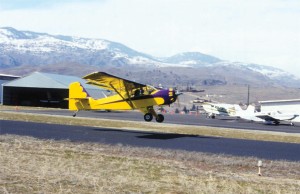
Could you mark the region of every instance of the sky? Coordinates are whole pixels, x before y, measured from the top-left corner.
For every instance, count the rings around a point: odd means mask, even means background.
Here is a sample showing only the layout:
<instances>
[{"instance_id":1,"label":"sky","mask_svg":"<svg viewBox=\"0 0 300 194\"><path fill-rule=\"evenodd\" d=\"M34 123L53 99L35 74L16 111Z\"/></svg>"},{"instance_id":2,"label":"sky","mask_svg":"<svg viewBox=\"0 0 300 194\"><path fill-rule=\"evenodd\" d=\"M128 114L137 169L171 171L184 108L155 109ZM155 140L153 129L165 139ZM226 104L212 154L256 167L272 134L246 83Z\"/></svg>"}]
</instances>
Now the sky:
<instances>
[{"instance_id":1,"label":"sky","mask_svg":"<svg viewBox=\"0 0 300 194\"><path fill-rule=\"evenodd\" d=\"M82 37L104 39L121 43L135 50L159 57L167 57L183 52L199 52L217 57L224 60L259 64L277 67L300 76L300 0L294 0L173 0L62 0L58 1L50 0L0 0L0 27L12 27L18 30L23 30L53 34L77 36Z\"/></svg>"}]
</instances>

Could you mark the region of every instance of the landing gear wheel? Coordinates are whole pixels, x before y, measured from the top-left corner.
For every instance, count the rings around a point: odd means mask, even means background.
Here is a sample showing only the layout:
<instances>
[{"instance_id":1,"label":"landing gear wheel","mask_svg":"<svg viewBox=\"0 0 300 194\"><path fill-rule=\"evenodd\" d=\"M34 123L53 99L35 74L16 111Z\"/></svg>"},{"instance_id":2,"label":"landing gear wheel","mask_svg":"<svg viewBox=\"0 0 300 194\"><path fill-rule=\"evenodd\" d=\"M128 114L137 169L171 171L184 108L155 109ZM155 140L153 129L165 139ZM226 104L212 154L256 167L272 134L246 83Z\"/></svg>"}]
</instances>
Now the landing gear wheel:
<instances>
[{"instance_id":1,"label":"landing gear wheel","mask_svg":"<svg viewBox=\"0 0 300 194\"><path fill-rule=\"evenodd\" d=\"M156 121L160 123L164 121L164 116L162 114L158 114L156 118Z\"/></svg>"},{"instance_id":2,"label":"landing gear wheel","mask_svg":"<svg viewBox=\"0 0 300 194\"><path fill-rule=\"evenodd\" d=\"M212 115L211 118L214 119L215 119L215 115Z\"/></svg>"},{"instance_id":3,"label":"landing gear wheel","mask_svg":"<svg viewBox=\"0 0 300 194\"><path fill-rule=\"evenodd\" d=\"M294 126L294 123L291 122L290 125L293 126Z\"/></svg>"},{"instance_id":4,"label":"landing gear wheel","mask_svg":"<svg viewBox=\"0 0 300 194\"><path fill-rule=\"evenodd\" d=\"M153 119L153 115L150 113L146 113L144 116L144 120L147 122L149 122Z\"/></svg>"},{"instance_id":5,"label":"landing gear wheel","mask_svg":"<svg viewBox=\"0 0 300 194\"><path fill-rule=\"evenodd\" d=\"M71 116L76 117L77 114L79 110L76 110L73 114L73 115Z\"/></svg>"}]
</instances>

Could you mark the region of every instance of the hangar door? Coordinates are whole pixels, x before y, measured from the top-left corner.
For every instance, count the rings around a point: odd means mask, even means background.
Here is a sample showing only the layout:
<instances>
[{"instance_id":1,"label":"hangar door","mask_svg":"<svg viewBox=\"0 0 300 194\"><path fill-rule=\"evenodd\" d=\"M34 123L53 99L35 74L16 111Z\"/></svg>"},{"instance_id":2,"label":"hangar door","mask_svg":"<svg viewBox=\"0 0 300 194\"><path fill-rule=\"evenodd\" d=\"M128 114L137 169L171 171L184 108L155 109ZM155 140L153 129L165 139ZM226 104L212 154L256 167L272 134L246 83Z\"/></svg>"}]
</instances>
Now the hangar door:
<instances>
[{"instance_id":1,"label":"hangar door","mask_svg":"<svg viewBox=\"0 0 300 194\"><path fill-rule=\"evenodd\" d=\"M3 105L25 106L51 107L56 108L68 108L68 101L65 99L68 98L68 89L46 88L36 88L22 87L18 87L4 86L3 89Z\"/></svg>"}]
</instances>

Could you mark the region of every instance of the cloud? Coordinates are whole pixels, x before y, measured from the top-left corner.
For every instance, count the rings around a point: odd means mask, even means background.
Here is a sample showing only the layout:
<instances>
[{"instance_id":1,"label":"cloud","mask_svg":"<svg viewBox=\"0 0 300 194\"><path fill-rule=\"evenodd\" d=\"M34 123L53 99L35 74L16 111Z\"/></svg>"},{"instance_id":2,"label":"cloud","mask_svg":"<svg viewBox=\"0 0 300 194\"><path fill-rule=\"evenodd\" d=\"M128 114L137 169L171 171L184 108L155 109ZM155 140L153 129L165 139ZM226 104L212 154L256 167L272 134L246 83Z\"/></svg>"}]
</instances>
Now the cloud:
<instances>
[{"instance_id":1,"label":"cloud","mask_svg":"<svg viewBox=\"0 0 300 194\"><path fill-rule=\"evenodd\" d=\"M58 6L63 4L74 3L81 3L79 2L86 3L95 1L99 2L104 1L107 1L105 0L63 0L58 1L48 0L0 0L0 10L16 10L35 9L48 9L54 6Z\"/></svg>"}]
</instances>

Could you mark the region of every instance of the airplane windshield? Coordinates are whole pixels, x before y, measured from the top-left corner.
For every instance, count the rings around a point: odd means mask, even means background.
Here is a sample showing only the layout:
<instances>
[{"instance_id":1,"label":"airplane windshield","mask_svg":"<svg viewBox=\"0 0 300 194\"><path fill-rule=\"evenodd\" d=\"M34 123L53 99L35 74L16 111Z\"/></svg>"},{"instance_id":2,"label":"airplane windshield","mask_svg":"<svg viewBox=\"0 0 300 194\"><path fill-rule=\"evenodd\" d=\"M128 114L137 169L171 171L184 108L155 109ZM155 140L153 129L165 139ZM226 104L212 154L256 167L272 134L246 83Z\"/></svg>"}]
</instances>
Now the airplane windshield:
<instances>
[{"instance_id":1,"label":"airplane windshield","mask_svg":"<svg viewBox=\"0 0 300 194\"><path fill-rule=\"evenodd\" d=\"M149 85L148 86L147 84L146 89L150 95L153 91L157 90L153 87L154 86Z\"/></svg>"}]
</instances>

